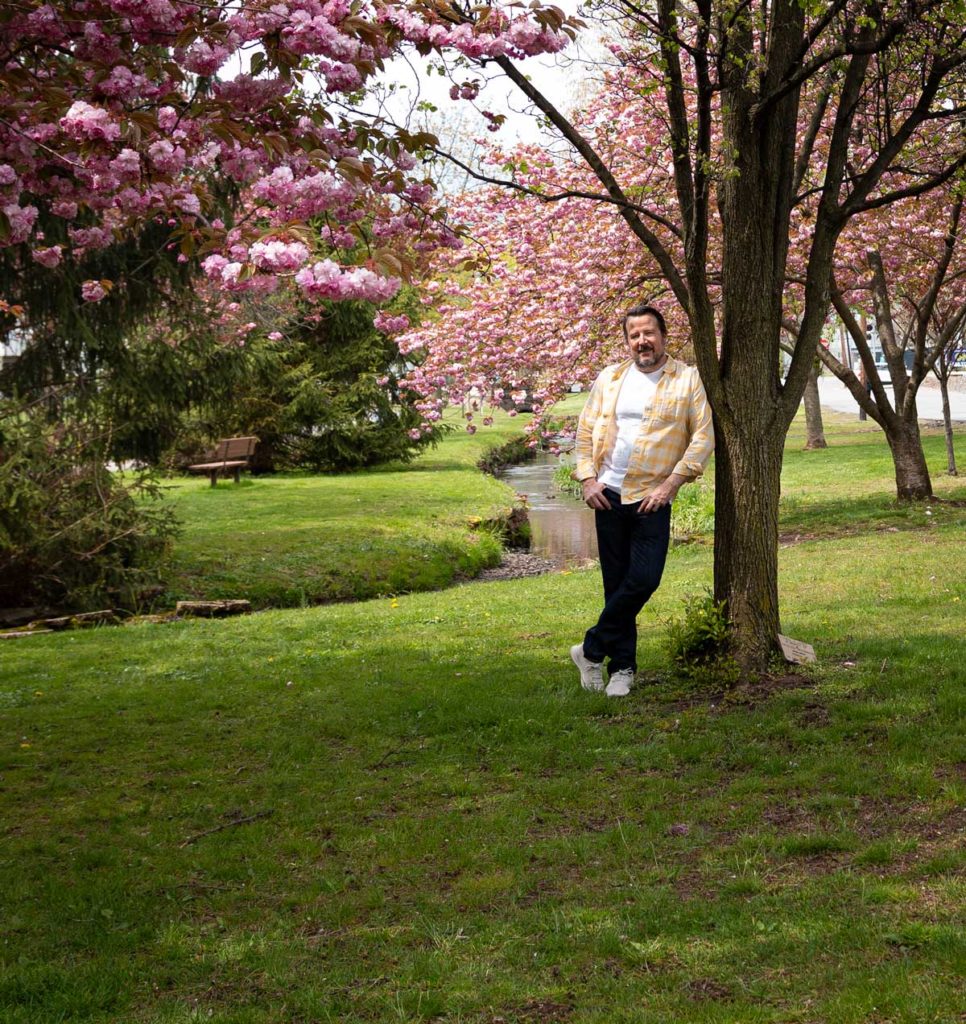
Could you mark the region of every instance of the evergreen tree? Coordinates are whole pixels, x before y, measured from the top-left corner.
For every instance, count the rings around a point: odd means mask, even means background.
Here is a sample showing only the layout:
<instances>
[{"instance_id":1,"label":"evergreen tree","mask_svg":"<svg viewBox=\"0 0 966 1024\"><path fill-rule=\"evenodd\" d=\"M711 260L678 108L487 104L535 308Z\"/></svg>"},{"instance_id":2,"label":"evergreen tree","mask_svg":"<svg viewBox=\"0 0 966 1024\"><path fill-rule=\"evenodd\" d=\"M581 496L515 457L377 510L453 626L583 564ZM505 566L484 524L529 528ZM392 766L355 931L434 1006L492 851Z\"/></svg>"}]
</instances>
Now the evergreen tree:
<instances>
[{"instance_id":1,"label":"evergreen tree","mask_svg":"<svg viewBox=\"0 0 966 1024\"><path fill-rule=\"evenodd\" d=\"M210 437L255 433L260 439L255 461L255 470L303 468L319 471L345 471L395 460L406 461L439 438L440 428L426 430L412 394L398 387L398 379L409 367L401 359L396 342L373 326L374 307L365 302L337 302L310 311L298 309L274 329L238 351L232 386L201 410L193 427ZM414 301L411 296L396 302L398 310ZM261 316L271 316L263 305Z\"/></svg>"}]
</instances>

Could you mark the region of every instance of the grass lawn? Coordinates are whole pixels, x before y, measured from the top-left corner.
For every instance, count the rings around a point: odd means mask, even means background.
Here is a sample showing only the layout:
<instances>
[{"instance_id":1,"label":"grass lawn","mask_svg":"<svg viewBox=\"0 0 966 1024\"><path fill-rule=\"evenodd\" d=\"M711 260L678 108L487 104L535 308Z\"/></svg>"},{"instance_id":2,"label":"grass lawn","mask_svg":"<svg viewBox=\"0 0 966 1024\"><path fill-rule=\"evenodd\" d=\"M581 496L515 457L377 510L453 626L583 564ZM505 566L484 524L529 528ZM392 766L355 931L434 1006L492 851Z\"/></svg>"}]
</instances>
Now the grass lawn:
<instances>
[{"instance_id":1,"label":"grass lawn","mask_svg":"<svg viewBox=\"0 0 966 1024\"><path fill-rule=\"evenodd\" d=\"M441 447L427 452L415 461L357 473L244 478L239 485L224 481L213 489L205 478L171 479L168 491L183 525L162 606L169 607L178 599L246 598L257 608L296 606L444 587L463 576L471 577L500 561L500 544L485 523L498 521L511 510L513 491L499 480L480 474L475 465L485 452L519 434L519 422L501 414L496 425L471 436L457 427Z\"/></svg>"},{"instance_id":2,"label":"grass lawn","mask_svg":"<svg viewBox=\"0 0 966 1024\"><path fill-rule=\"evenodd\" d=\"M144 623L5 643L0 664L0 799L5 823L0 848L0 1019L5 1023L92 1022L258 1024L408 1021L539 1024L924 1024L961 1022L964 939L966 507L896 510L879 444L842 420L827 452L802 453L793 434L786 470L781 570L784 632L815 644L821 663L807 674L730 694L698 695L663 677L662 622L711 579L710 545L676 548L661 589L641 617L641 685L622 703L580 691L566 650L597 612L600 584L594 569L325 607L271 611L225 622ZM438 479L417 469L382 475L387 501L411 478ZM435 453L444 466L450 448L477 442L460 436ZM964 485L936 480L951 497L966 498ZM231 497L272 493L258 482ZM290 518L280 504L270 518L276 526Z\"/></svg>"}]
</instances>

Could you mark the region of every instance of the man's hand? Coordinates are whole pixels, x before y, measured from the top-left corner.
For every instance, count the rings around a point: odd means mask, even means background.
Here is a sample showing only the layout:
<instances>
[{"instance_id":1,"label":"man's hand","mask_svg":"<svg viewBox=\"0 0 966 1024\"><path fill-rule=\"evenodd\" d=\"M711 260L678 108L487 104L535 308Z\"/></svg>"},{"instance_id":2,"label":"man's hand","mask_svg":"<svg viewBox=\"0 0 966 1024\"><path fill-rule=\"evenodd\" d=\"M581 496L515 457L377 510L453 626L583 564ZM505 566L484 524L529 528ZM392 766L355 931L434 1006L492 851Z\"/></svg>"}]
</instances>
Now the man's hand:
<instances>
[{"instance_id":1,"label":"man's hand","mask_svg":"<svg viewBox=\"0 0 966 1024\"><path fill-rule=\"evenodd\" d=\"M583 494L583 499L589 507L600 510L609 510L611 506L604 493L604 486L596 478L590 477L581 481Z\"/></svg>"},{"instance_id":2,"label":"man's hand","mask_svg":"<svg viewBox=\"0 0 966 1024\"><path fill-rule=\"evenodd\" d=\"M682 485L687 482L687 478L679 474L673 473L644 498L639 507L638 511L642 513L654 512L671 503Z\"/></svg>"}]
</instances>

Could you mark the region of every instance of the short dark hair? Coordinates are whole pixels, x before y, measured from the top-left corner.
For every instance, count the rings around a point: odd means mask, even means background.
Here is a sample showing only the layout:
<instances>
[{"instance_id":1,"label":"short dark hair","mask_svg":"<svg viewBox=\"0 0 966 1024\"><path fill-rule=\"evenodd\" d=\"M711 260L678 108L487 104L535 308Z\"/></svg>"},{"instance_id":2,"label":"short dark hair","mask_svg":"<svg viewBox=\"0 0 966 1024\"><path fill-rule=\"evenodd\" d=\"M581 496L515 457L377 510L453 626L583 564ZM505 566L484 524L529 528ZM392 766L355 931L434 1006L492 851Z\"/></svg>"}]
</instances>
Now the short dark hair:
<instances>
[{"instance_id":1,"label":"short dark hair","mask_svg":"<svg viewBox=\"0 0 966 1024\"><path fill-rule=\"evenodd\" d=\"M638 303L626 310L623 320L623 329L625 340L627 336L627 325L630 318L648 315L652 316L656 321L661 332L662 336L666 336L667 332L666 322L661 312L655 307L649 304L643 303Z\"/></svg>"}]
</instances>

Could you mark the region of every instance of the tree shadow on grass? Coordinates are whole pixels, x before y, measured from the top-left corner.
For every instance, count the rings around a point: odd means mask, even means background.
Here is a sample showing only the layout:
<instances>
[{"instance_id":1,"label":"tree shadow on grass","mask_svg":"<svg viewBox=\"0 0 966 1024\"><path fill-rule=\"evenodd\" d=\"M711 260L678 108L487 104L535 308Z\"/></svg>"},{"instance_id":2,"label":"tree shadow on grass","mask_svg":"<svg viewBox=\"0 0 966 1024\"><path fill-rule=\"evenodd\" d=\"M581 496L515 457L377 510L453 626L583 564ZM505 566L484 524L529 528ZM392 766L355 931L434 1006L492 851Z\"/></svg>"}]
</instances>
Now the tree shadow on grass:
<instances>
[{"instance_id":1,"label":"tree shadow on grass","mask_svg":"<svg viewBox=\"0 0 966 1024\"><path fill-rule=\"evenodd\" d=\"M916 503L900 503L885 493L878 493L854 498L837 498L817 502L787 501L781 505L779 526L781 541L787 543L799 540L823 539L854 535L884 530L918 530L961 521L965 514L956 500Z\"/></svg>"}]
</instances>

